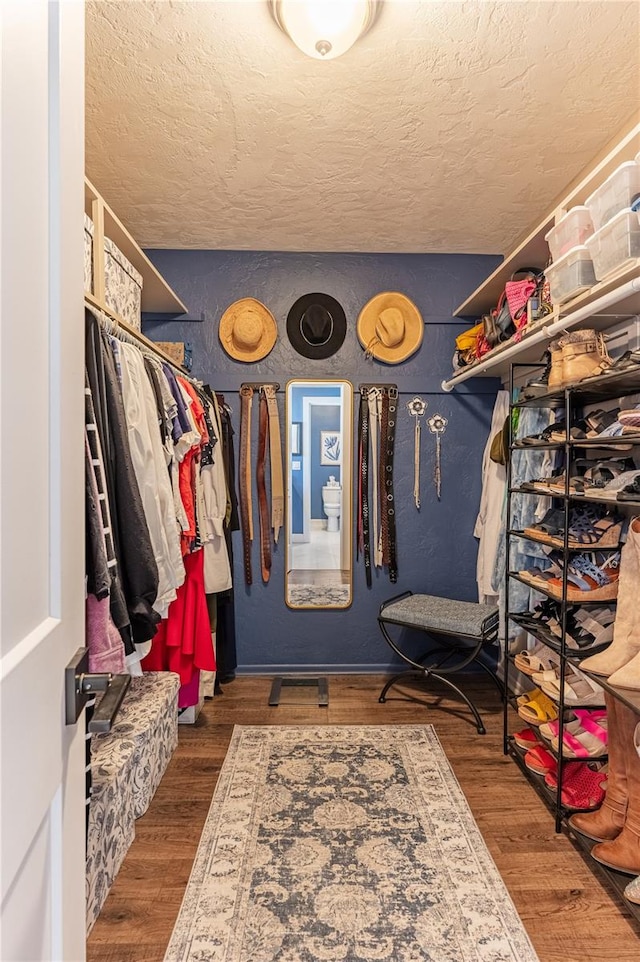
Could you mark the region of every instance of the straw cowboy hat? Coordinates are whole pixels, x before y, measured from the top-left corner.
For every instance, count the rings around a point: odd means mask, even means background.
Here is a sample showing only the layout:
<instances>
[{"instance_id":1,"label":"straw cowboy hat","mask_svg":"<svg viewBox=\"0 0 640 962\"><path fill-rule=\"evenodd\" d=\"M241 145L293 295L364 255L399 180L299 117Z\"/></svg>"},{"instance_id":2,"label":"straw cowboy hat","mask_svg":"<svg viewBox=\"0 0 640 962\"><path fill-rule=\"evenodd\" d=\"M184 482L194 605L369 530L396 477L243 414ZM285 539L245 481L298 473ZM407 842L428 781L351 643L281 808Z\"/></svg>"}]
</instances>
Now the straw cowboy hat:
<instances>
[{"instance_id":1,"label":"straw cowboy hat","mask_svg":"<svg viewBox=\"0 0 640 962\"><path fill-rule=\"evenodd\" d=\"M388 291L377 294L363 307L357 321L357 332L360 342L365 349L367 355L389 364L397 364L407 359L420 347L423 336L424 324L420 313L411 300L401 293Z\"/></svg>"},{"instance_id":2,"label":"straw cowboy hat","mask_svg":"<svg viewBox=\"0 0 640 962\"><path fill-rule=\"evenodd\" d=\"M277 325L274 317L265 305L253 298L248 297L236 301L227 308L221 318L219 328L219 338L224 349L229 356L237 360L248 363L259 361L268 355L274 346L277 336Z\"/></svg>"},{"instance_id":3,"label":"straw cowboy hat","mask_svg":"<svg viewBox=\"0 0 640 962\"><path fill-rule=\"evenodd\" d=\"M325 359L335 354L342 345L346 335L346 315L340 303L330 295L322 293L309 293L298 298L289 311L287 318L287 332L290 342L299 355L312 359Z\"/></svg>"}]
</instances>

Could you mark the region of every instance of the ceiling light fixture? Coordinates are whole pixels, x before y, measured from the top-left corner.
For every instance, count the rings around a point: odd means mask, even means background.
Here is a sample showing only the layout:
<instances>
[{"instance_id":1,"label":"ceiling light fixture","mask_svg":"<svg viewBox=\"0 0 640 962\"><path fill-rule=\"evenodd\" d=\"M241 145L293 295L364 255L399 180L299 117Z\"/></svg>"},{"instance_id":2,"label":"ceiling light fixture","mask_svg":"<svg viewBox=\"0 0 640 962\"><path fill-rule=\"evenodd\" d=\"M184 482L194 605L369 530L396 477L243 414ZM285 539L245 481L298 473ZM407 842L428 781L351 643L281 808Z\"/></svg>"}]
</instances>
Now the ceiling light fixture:
<instances>
[{"instance_id":1,"label":"ceiling light fixture","mask_svg":"<svg viewBox=\"0 0 640 962\"><path fill-rule=\"evenodd\" d=\"M271 12L276 22L302 52L315 59L330 60L340 56L350 49L356 41L370 29L377 17L383 0L268 0Z\"/></svg>"}]
</instances>

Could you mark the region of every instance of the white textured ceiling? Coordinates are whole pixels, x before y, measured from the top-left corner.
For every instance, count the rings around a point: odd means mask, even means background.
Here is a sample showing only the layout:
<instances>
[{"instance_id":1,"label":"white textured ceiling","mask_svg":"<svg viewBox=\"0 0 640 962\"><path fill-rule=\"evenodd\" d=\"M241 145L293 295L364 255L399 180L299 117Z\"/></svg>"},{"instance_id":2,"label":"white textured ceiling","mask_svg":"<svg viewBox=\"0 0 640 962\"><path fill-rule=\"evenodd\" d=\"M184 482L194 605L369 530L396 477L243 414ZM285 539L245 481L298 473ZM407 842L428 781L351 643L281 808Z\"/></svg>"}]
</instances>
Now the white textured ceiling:
<instances>
[{"instance_id":1,"label":"white textured ceiling","mask_svg":"<svg viewBox=\"0 0 640 962\"><path fill-rule=\"evenodd\" d=\"M384 252L504 252L640 106L639 2L579 0L555 2L415 2L388 0L375 27L344 57L325 63L304 57L276 27L263 0L220 2L100 2L87 3L87 174L132 232L145 247Z\"/></svg>"}]
</instances>

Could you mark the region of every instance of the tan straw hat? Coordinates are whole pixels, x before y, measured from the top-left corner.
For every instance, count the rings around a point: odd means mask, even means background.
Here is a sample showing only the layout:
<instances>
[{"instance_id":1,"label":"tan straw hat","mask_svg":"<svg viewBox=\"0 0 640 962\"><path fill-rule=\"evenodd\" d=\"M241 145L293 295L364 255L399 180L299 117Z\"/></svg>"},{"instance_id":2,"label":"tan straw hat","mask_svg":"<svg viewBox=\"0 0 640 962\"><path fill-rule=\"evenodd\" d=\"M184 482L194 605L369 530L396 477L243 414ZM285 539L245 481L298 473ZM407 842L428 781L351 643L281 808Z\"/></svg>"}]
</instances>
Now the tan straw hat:
<instances>
[{"instance_id":1,"label":"tan straw hat","mask_svg":"<svg viewBox=\"0 0 640 962\"><path fill-rule=\"evenodd\" d=\"M257 300L249 297L238 300L227 308L221 318L219 328L219 338L226 353L234 359L244 362L256 362L267 356L275 345L277 334L276 320L267 307Z\"/></svg>"},{"instance_id":2,"label":"tan straw hat","mask_svg":"<svg viewBox=\"0 0 640 962\"><path fill-rule=\"evenodd\" d=\"M420 312L410 299L398 292L382 292L373 297L361 310L357 323L357 334L366 354L386 363L395 364L404 361L418 349L422 341L424 325Z\"/></svg>"}]
</instances>

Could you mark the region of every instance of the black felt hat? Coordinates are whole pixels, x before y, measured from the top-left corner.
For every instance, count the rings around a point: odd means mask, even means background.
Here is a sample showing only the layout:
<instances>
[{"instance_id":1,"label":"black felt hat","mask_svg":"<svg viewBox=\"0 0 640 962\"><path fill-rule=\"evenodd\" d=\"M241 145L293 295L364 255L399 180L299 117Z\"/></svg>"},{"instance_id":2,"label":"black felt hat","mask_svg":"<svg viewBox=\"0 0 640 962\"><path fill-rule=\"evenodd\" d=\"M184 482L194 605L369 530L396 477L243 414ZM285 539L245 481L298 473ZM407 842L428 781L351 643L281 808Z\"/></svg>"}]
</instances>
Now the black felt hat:
<instances>
[{"instance_id":1,"label":"black felt hat","mask_svg":"<svg viewBox=\"0 0 640 962\"><path fill-rule=\"evenodd\" d=\"M325 359L336 353L344 341L346 334L346 318L344 310L335 298L323 293L309 293L298 298L289 311L287 318L287 334L292 345L299 354L310 359Z\"/></svg>"}]
</instances>

